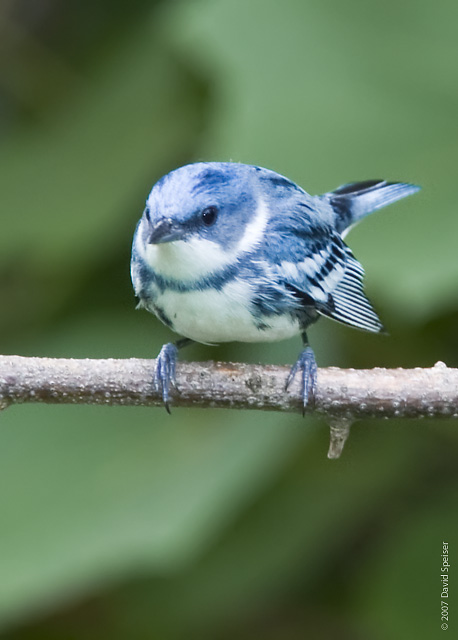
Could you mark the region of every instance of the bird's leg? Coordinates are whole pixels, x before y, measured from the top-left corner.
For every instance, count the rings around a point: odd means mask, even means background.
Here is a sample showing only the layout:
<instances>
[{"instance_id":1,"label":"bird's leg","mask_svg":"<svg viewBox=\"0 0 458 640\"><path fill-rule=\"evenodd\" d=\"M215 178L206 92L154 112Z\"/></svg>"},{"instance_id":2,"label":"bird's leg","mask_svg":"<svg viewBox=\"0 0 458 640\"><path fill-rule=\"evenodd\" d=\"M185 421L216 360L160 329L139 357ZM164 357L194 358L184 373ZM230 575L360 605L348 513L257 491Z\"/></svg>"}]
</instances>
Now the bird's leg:
<instances>
[{"instance_id":1,"label":"bird's leg","mask_svg":"<svg viewBox=\"0 0 458 640\"><path fill-rule=\"evenodd\" d=\"M296 362L291 369L286 382L285 389L287 389L299 371L301 372L301 394L303 402L303 415L305 415L305 411L308 404L313 403L317 384L317 367L314 352L308 343L308 339L305 331L302 335L304 348Z\"/></svg>"},{"instance_id":2,"label":"bird's leg","mask_svg":"<svg viewBox=\"0 0 458 640\"><path fill-rule=\"evenodd\" d=\"M171 384L176 390L176 365L178 357L178 350L192 342L190 338L184 338L172 343L168 343L163 346L156 359L153 381L155 389L162 394L164 405L166 410L170 415L169 398L169 393Z\"/></svg>"}]
</instances>

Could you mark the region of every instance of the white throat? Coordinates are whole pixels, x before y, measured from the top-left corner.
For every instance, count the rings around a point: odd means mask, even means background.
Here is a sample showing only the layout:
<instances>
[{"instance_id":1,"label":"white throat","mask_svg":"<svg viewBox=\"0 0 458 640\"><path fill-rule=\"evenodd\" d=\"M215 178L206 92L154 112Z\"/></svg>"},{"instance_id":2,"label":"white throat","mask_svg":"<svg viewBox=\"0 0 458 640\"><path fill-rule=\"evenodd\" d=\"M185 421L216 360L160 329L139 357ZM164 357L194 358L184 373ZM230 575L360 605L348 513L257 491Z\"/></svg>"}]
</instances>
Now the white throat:
<instances>
[{"instance_id":1,"label":"white throat","mask_svg":"<svg viewBox=\"0 0 458 640\"><path fill-rule=\"evenodd\" d=\"M252 221L248 223L241 238L235 247L225 251L221 245L213 241L197 237L154 245L145 245L139 240L142 235L140 228L137 236L138 240L137 249L142 257L155 272L163 277L177 280L188 283L215 273L236 262L244 254L255 248L262 240L269 217L269 210L261 199Z\"/></svg>"}]
</instances>

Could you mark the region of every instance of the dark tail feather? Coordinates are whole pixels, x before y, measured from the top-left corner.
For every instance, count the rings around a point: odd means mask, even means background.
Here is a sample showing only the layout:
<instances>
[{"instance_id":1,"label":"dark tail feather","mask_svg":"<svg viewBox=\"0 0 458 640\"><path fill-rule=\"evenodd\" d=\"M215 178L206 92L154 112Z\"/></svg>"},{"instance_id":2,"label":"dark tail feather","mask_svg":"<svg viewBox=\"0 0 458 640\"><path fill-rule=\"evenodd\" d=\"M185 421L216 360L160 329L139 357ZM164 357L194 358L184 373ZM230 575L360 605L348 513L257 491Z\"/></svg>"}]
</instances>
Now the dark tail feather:
<instances>
[{"instance_id":1,"label":"dark tail feather","mask_svg":"<svg viewBox=\"0 0 458 640\"><path fill-rule=\"evenodd\" d=\"M372 180L363 182L347 184L325 195L336 213L336 228L340 234L345 235L348 229L366 215L409 195L416 193L421 187L412 184L404 183L391 183L381 180Z\"/></svg>"}]
</instances>

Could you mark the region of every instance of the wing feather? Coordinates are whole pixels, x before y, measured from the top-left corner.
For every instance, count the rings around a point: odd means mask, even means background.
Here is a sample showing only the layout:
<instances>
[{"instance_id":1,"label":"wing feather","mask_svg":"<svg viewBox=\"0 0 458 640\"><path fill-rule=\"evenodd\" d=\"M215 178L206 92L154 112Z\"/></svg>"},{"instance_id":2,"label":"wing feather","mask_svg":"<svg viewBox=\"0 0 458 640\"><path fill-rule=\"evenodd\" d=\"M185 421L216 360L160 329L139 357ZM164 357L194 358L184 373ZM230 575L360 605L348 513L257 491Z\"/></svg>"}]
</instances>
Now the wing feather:
<instances>
[{"instance_id":1,"label":"wing feather","mask_svg":"<svg viewBox=\"0 0 458 640\"><path fill-rule=\"evenodd\" d=\"M299 296L301 294L309 307L312 300L317 311L322 315L351 326L371 332L379 332L384 330L383 326L363 290L364 269L338 234L331 234L324 242L316 243L310 242L306 244L307 253L300 261L294 262L285 260L280 263L278 268L279 274L290 288L294 289Z\"/></svg>"},{"instance_id":2,"label":"wing feather","mask_svg":"<svg viewBox=\"0 0 458 640\"><path fill-rule=\"evenodd\" d=\"M382 332L384 328L370 302L364 293L363 286L364 270L360 263L356 260L348 247L345 247L345 270L341 280L330 294L334 304L329 308L317 309L321 314L348 325L371 332Z\"/></svg>"}]
</instances>

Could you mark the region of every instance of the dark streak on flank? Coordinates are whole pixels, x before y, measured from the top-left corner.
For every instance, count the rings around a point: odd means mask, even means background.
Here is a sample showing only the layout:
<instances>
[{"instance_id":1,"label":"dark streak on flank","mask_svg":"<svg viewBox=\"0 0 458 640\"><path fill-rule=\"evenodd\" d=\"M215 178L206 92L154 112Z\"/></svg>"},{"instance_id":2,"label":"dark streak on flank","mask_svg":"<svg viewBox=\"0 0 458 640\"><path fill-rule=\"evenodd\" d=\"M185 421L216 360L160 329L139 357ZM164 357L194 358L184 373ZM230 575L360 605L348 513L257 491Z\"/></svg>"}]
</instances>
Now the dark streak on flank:
<instances>
[{"instance_id":1,"label":"dark streak on flank","mask_svg":"<svg viewBox=\"0 0 458 640\"><path fill-rule=\"evenodd\" d=\"M299 300L300 300L303 305L308 307L308 306L312 307L315 306L315 300L308 294L297 287L288 283L284 286Z\"/></svg>"},{"instance_id":2,"label":"dark streak on flank","mask_svg":"<svg viewBox=\"0 0 458 640\"><path fill-rule=\"evenodd\" d=\"M173 330L173 323L160 307L154 304L152 306L157 317L167 326L171 329Z\"/></svg>"}]
</instances>

